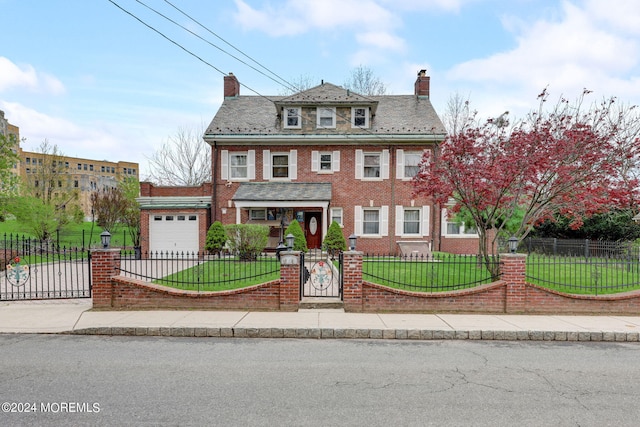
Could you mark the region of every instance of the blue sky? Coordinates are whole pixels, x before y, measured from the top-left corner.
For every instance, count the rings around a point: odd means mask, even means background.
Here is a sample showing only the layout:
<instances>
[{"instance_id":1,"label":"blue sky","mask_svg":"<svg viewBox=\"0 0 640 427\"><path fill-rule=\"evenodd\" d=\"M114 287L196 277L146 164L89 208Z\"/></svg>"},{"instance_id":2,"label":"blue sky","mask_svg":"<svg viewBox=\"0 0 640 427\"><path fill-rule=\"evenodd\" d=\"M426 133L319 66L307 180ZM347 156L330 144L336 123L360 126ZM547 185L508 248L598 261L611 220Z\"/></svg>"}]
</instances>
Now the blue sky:
<instances>
[{"instance_id":1,"label":"blue sky","mask_svg":"<svg viewBox=\"0 0 640 427\"><path fill-rule=\"evenodd\" d=\"M223 49L241 55L172 7L171 3L288 82L306 76L319 84L321 79L341 85L358 64L370 68L386 85L388 94L411 94L417 71L426 67L431 78L431 100L440 114L455 92L469 98L481 115L492 116L508 110L516 117L537 106L536 95L546 86L553 97L577 98L585 87L593 91L592 101L615 95L624 103L640 104L640 2L625 0L249 0L111 0L0 0L4 17L0 26L0 106L9 122L20 127L26 150L34 150L46 138L68 156L140 162L144 179L147 158L181 128L200 129L210 121L222 101L223 73L233 72L239 80L262 95L278 95L284 90L280 84L197 38L146 8L145 3ZM193 57L115 6L114 2L203 59ZM241 94L255 94L244 87Z\"/></svg>"}]
</instances>

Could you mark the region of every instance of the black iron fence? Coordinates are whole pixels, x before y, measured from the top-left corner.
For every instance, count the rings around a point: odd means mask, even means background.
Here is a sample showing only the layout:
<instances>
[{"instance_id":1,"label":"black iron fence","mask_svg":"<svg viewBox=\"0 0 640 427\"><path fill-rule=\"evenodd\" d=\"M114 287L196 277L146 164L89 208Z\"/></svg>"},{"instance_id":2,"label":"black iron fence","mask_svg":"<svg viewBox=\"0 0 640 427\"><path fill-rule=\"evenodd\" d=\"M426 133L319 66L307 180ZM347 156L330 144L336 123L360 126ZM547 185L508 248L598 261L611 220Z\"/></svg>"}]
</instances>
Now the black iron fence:
<instances>
[{"instance_id":1,"label":"black iron fence","mask_svg":"<svg viewBox=\"0 0 640 427\"><path fill-rule=\"evenodd\" d=\"M491 274L481 257L474 255L460 255L441 253L429 255L363 255L363 279L370 282L384 285L395 288L426 292L438 292L470 288L495 281L499 278ZM492 257L491 264L492 270L496 272L500 257Z\"/></svg>"},{"instance_id":2,"label":"black iron fence","mask_svg":"<svg viewBox=\"0 0 640 427\"><path fill-rule=\"evenodd\" d=\"M557 255L590 258L588 257L614 258L621 259L638 258L638 247L629 241L612 241L581 239L534 238L529 237L523 240L520 244L518 249L522 252L550 255Z\"/></svg>"},{"instance_id":3,"label":"black iron fence","mask_svg":"<svg viewBox=\"0 0 640 427\"><path fill-rule=\"evenodd\" d=\"M533 253L527 257L526 268L526 281L547 288L574 294L587 294L594 295L615 293L638 289L640 288L640 263L638 258L624 257L615 258L606 256L601 257L589 256L591 257L560 255L548 255Z\"/></svg>"},{"instance_id":4,"label":"black iron fence","mask_svg":"<svg viewBox=\"0 0 640 427\"><path fill-rule=\"evenodd\" d=\"M218 256L194 252L151 252L143 253L138 257L133 250L121 250L120 255L120 274L129 277L145 281L185 290L204 291L215 291L235 289L267 282L271 280L278 280L280 273L280 264L273 254L260 254L250 260L242 260L238 257L232 256Z\"/></svg>"},{"instance_id":5,"label":"black iron fence","mask_svg":"<svg viewBox=\"0 0 640 427\"><path fill-rule=\"evenodd\" d=\"M23 236L4 234L0 242L0 271L2 275L0 279L0 300L60 299L65 298L91 298L91 279L90 252L80 248L70 248L62 247L50 242L43 242Z\"/></svg>"}]
</instances>

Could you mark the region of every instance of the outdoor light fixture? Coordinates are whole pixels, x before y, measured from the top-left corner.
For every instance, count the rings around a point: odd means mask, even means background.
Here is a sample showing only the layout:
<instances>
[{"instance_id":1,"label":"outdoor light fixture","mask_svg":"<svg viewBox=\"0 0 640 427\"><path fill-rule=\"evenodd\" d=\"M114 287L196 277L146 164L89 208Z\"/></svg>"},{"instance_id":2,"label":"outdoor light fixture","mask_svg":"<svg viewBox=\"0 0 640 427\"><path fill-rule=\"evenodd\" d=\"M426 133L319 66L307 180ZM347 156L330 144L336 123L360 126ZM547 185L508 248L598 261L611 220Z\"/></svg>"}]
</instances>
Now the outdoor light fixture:
<instances>
[{"instance_id":1,"label":"outdoor light fixture","mask_svg":"<svg viewBox=\"0 0 640 427\"><path fill-rule=\"evenodd\" d=\"M287 245L287 249L290 251L293 250L295 237L292 233L290 233L285 237Z\"/></svg>"},{"instance_id":2,"label":"outdoor light fixture","mask_svg":"<svg viewBox=\"0 0 640 427\"><path fill-rule=\"evenodd\" d=\"M518 240L515 236L511 236L508 240L508 245L510 253L515 253L517 249L518 244Z\"/></svg>"},{"instance_id":3,"label":"outdoor light fixture","mask_svg":"<svg viewBox=\"0 0 640 427\"><path fill-rule=\"evenodd\" d=\"M353 234L349 236L349 248L351 251L355 251L356 249L357 236L354 234Z\"/></svg>"},{"instance_id":4,"label":"outdoor light fixture","mask_svg":"<svg viewBox=\"0 0 640 427\"><path fill-rule=\"evenodd\" d=\"M109 247L110 245L111 235L108 231L104 231L100 234L101 242L102 244L104 249L110 248Z\"/></svg>"}]
</instances>

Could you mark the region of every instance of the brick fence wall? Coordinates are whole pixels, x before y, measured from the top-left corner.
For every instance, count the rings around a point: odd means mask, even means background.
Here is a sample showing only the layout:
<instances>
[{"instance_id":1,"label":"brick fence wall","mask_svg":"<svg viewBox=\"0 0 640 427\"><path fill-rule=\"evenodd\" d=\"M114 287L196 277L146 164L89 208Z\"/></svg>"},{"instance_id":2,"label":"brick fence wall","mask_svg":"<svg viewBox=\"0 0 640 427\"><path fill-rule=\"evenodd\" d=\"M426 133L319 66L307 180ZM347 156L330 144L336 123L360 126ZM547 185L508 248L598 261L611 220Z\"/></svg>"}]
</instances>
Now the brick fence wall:
<instances>
[{"instance_id":1,"label":"brick fence wall","mask_svg":"<svg viewBox=\"0 0 640 427\"><path fill-rule=\"evenodd\" d=\"M570 295L542 288L525 282L526 254L501 254L501 281L457 291L431 293L404 291L366 282L362 278L362 252L344 252L343 277L343 299L345 312L422 312L542 314L621 314L640 315L640 290L610 295ZM92 257L92 283L93 307L99 309L160 309L177 308L296 311L300 301L300 257L298 252L282 252L281 279L272 282L231 291L209 292L185 291L152 284L118 275L119 249L94 251Z\"/></svg>"}]
</instances>

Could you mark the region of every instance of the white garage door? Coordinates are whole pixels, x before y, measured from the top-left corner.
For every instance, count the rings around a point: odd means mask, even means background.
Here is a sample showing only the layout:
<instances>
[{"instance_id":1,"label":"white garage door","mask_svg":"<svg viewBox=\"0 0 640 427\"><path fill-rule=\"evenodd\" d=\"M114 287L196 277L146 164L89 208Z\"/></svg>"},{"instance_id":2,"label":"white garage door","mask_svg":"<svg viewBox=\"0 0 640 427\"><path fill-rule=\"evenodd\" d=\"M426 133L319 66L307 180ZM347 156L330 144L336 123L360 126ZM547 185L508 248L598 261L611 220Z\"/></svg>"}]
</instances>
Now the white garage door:
<instances>
[{"instance_id":1,"label":"white garage door","mask_svg":"<svg viewBox=\"0 0 640 427\"><path fill-rule=\"evenodd\" d=\"M199 221L197 215L189 214L164 214L160 215L151 215L149 223L149 230L150 242L149 247L151 252L167 252L190 253L199 251L198 226Z\"/></svg>"}]
</instances>

